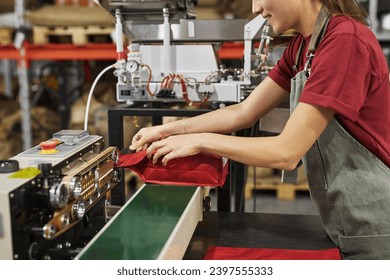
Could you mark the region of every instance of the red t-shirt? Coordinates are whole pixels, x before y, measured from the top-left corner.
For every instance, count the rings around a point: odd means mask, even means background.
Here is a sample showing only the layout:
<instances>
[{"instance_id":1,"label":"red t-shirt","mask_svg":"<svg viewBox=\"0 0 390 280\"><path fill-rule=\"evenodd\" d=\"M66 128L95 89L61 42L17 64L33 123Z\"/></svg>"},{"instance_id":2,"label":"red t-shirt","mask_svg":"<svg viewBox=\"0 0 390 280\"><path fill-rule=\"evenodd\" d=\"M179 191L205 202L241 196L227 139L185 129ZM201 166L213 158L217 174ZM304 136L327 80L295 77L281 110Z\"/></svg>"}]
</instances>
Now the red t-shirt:
<instances>
[{"instance_id":1,"label":"red t-shirt","mask_svg":"<svg viewBox=\"0 0 390 280\"><path fill-rule=\"evenodd\" d=\"M330 21L325 36L317 49L312 63L311 74L305 86L299 101L305 103L333 109L342 125L364 146L390 167L390 91L388 66L381 47L372 31L366 26L348 17L342 16L334 16ZM305 44L297 71L302 71L306 60L306 53L311 36L304 38L301 34L293 39L273 70L269 73L269 77L286 90L290 92L290 80L294 76L293 67L297 51L303 39Z\"/></svg>"}]
</instances>

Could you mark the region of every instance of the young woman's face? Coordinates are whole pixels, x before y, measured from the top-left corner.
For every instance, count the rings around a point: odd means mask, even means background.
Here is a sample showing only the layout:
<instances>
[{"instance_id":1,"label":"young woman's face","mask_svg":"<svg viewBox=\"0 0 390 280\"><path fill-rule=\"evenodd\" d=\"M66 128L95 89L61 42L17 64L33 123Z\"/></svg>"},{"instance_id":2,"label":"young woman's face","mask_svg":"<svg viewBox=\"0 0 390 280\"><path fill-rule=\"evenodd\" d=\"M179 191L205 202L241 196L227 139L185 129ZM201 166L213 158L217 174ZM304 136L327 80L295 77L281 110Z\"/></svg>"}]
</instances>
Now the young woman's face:
<instances>
[{"instance_id":1,"label":"young woman's face","mask_svg":"<svg viewBox=\"0 0 390 280\"><path fill-rule=\"evenodd\" d=\"M253 0L252 5L252 12L255 14L261 14L264 18L268 19L268 22L276 33L282 33L288 30L294 28L297 24L297 20L299 15L298 8L298 4L299 0Z\"/></svg>"}]
</instances>

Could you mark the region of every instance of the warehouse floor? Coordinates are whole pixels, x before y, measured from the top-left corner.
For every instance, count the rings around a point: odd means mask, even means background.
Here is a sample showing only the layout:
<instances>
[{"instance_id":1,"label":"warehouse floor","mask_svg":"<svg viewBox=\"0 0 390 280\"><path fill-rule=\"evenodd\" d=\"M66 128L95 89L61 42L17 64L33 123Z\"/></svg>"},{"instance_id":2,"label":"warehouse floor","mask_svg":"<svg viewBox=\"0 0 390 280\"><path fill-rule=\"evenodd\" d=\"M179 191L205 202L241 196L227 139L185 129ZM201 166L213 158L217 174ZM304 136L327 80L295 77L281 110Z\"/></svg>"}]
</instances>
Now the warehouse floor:
<instances>
[{"instance_id":1,"label":"warehouse floor","mask_svg":"<svg viewBox=\"0 0 390 280\"><path fill-rule=\"evenodd\" d=\"M268 192L258 191L251 199L247 199L245 203L245 212L273 213L294 214L318 214L311 200L308 192L297 192L294 200L283 200L277 199L274 192Z\"/></svg>"},{"instance_id":2,"label":"warehouse floor","mask_svg":"<svg viewBox=\"0 0 390 280\"><path fill-rule=\"evenodd\" d=\"M277 199L274 191L256 191L251 198L245 200L245 212L267 213L290 214L313 215L317 215L318 213L312 202L308 191L297 192L294 200L285 200ZM211 210L216 212L216 200L215 193L210 193L212 202L212 206ZM231 208L234 209L234 206Z\"/></svg>"}]
</instances>

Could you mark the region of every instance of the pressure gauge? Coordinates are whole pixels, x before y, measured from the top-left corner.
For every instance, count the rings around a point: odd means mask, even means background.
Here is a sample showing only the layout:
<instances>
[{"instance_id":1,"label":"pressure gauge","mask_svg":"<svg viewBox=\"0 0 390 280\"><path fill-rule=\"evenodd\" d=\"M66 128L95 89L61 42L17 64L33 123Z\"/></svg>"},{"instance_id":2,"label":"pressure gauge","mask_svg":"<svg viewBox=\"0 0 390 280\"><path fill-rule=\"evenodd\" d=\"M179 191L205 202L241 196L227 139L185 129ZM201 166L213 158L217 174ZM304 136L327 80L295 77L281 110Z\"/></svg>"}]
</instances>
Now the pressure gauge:
<instances>
[{"instance_id":1,"label":"pressure gauge","mask_svg":"<svg viewBox=\"0 0 390 280\"><path fill-rule=\"evenodd\" d=\"M139 66L139 63L138 62L134 60L131 60L127 62L126 66L127 72L128 70L131 74L132 73L138 70Z\"/></svg>"}]
</instances>

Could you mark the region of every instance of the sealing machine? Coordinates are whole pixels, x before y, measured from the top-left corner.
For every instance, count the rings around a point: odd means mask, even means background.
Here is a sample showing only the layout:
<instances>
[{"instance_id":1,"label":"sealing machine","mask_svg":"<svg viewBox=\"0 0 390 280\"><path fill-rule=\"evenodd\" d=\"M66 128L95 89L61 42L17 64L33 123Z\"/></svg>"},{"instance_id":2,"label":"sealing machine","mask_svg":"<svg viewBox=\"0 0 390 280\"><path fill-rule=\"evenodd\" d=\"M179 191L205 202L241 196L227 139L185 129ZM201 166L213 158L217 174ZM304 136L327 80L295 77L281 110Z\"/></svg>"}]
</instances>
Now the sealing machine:
<instances>
[{"instance_id":1,"label":"sealing machine","mask_svg":"<svg viewBox=\"0 0 390 280\"><path fill-rule=\"evenodd\" d=\"M103 136L90 135L85 131L64 130L54 134L53 138L19 154L8 160L0 160L0 259L73 259L85 245L104 225L111 216L110 208L110 191L116 186L120 179L120 172L115 166L118 156L118 150L114 147L104 148Z\"/></svg>"}]
</instances>

